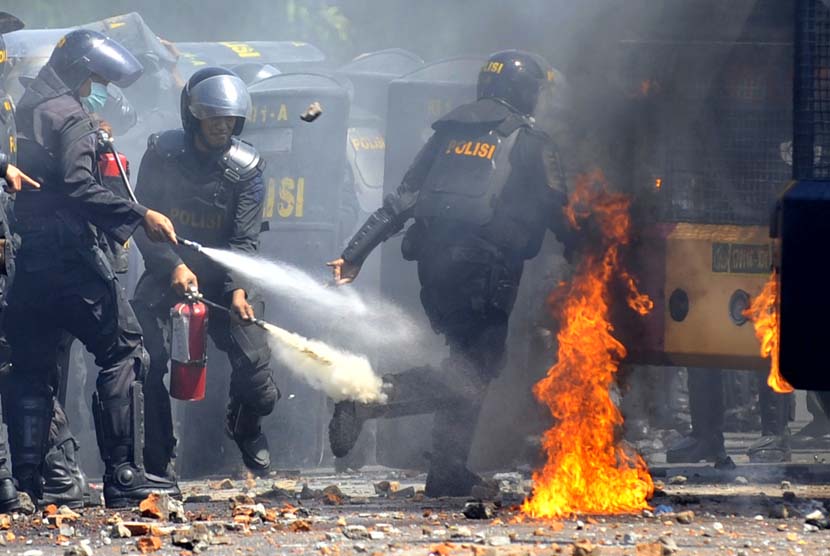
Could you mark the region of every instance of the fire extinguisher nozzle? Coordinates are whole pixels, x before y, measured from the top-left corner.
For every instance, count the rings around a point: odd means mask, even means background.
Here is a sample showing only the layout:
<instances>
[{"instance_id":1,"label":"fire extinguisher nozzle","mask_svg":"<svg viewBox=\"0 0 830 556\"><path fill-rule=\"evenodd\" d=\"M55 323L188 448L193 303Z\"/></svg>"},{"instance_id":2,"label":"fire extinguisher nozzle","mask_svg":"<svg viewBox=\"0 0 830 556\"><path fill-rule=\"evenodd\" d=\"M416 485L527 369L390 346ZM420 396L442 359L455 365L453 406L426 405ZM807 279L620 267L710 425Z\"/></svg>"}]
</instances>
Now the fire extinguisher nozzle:
<instances>
[{"instance_id":1,"label":"fire extinguisher nozzle","mask_svg":"<svg viewBox=\"0 0 830 556\"><path fill-rule=\"evenodd\" d=\"M179 243L198 252L202 252L203 246L195 241L188 240L179 236L175 237Z\"/></svg>"}]
</instances>

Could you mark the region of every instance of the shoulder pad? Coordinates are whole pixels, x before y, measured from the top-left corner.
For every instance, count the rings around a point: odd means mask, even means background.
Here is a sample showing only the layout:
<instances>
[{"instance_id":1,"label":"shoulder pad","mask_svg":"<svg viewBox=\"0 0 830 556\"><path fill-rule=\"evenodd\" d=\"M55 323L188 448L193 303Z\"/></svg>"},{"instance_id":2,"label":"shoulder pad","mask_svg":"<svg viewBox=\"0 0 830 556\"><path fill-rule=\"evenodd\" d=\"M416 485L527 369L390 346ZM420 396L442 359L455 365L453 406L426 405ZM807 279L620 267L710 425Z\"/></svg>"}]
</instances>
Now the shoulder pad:
<instances>
[{"instance_id":1,"label":"shoulder pad","mask_svg":"<svg viewBox=\"0 0 830 556\"><path fill-rule=\"evenodd\" d=\"M530 134L541 139L545 143L555 143L551 135L547 132L535 126L535 121L532 120L532 118L527 118L530 120L527 129Z\"/></svg>"},{"instance_id":2,"label":"shoulder pad","mask_svg":"<svg viewBox=\"0 0 830 556\"><path fill-rule=\"evenodd\" d=\"M512 114L500 123L495 129L496 132L505 137L510 135L517 130L521 128L527 129L529 131L534 131L534 122L531 117L523 116L516 114Z\"/></svg>"},{"instance_id":3,"label":"shoulder pad","mask_svg":"<svg viewBox=\"0 0 830 556\"><path fill-rule=\"evenodd\" d=\"M248 181L261 173L264 168L264 161L255 147L249 143L233 137L230 148L224 153L220 159L220 166L226 179L232 182Z\"/></svg>"},{"instance_id":4,"label":"shoulder pad","mask_svg":"<svg viewBox=\"0 0 830 556\"><path fill-rule=\"evenodd\" d=\"M185 152L186 146L185 134L183 129L174 129L155 134L150 135L148 139L148 150L152 150L164 158L170 158L178 156Z\"/></svg>"}]
</instances>

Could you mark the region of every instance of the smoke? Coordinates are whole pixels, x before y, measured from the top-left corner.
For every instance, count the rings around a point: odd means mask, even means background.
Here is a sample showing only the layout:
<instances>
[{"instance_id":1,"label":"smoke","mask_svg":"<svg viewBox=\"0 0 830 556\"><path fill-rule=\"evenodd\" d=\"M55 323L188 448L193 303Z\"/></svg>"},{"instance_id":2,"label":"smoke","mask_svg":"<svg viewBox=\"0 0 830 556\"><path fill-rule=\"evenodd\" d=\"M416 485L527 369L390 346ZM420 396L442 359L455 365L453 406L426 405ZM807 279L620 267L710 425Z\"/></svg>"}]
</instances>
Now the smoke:
<instances>
[{"instance_id":1,"label":"smoke","mask_svg":"<svg viewBox=\"0 0 830 556\"><path fill-rule=\"evenodd\" d=\"M322 391L334 401L351 400L367 403L375 402L382 403L386 402L386 396L382 391L382 379L376 375L369 362L365 357L334 348L322 342L308 339L273 325L266 323L262 325L270 335L276 356L287 366L290 371L307 382L311 386Z\"/></svg>"},{"instance_id":2,"label":"smoke","mask_svg":"<svg viewBox=\"0 0 830 556\"><path fill-rule=\"evenodd\" d=\"M398 306L379 296L362 295L350 287L335 287L323 283L318 279L291 265L254 256L212 248L202 248L201 252L216 262L251 280L266 292L280 297L280 308L317 326L313 328L333 343L347 345L352 352L368 352L383 347L385 352L395 353L402 358L408 358L427 341L424 331L411 316Z\"/></svg>"}]
</instances>

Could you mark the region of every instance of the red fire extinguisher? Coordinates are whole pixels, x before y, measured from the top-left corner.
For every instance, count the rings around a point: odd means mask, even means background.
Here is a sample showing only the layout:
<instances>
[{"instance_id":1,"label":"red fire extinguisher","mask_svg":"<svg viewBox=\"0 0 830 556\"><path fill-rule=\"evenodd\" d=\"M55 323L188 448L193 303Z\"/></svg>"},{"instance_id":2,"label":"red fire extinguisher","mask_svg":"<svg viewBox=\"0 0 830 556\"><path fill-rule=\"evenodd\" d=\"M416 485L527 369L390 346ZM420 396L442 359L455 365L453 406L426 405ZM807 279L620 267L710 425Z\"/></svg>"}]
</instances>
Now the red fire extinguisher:
<instances>
[{"instance_id":1,"label":"red fire extinguisher","mask_svg":"<svg viewBox=\"0 0 830 556\"><path fill-rule=\"evenodd\" d=\"M197 293L188 295L186 299L176 304L170 311L171 321L171 366L170 395L176 399L194 401L204 399L206 386L207 358L206 350L208 317L208 309L205 303L201 301Z\"/></svg>"}]
</instances>

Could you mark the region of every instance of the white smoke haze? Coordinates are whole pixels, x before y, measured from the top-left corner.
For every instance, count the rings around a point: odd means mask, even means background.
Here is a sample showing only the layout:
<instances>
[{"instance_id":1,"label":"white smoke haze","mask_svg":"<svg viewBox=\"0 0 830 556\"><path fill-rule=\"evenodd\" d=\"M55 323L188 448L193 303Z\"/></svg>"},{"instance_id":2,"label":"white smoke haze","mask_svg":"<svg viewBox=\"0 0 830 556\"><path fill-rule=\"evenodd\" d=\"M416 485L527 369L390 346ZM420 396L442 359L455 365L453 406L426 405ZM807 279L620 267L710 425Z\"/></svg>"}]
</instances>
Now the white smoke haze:
<instances>
[{"instance_id":1,"label":"white smoke haze","mask_svg":"<svg viewBox=\"0 0 830 556\"><path fill-rule=\"evenodd\" d=\"M386 397L382 390L382 379L376 375L366 357L334 348L322 342L308 339L268 323L263 326L269 334L276 357L294 374L304 380L312 387L322 391L329 397L335 401L351 400L366 403L385 403Z\"/></svg>"},{"instance_id":2,"label":"white smoke haze","mask_svg":"<svg viewBox=\"0 0 830 556\"><path fill-rule=\"evenodd\" d=\"M411 360L428 342L428 333L402 308L380 296L359 293L350 286L335 287L324 284L317 278L289 264L215 248L203 248L201 252L216 262L252 280L260 290L280 297L281 306L291 305L291 313L300 315L307 321L313 323L329 343L348 347L349 351L367 353L381 348L399 361Z\"/></svg>"}]
</instances>

